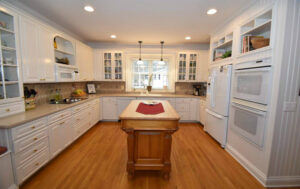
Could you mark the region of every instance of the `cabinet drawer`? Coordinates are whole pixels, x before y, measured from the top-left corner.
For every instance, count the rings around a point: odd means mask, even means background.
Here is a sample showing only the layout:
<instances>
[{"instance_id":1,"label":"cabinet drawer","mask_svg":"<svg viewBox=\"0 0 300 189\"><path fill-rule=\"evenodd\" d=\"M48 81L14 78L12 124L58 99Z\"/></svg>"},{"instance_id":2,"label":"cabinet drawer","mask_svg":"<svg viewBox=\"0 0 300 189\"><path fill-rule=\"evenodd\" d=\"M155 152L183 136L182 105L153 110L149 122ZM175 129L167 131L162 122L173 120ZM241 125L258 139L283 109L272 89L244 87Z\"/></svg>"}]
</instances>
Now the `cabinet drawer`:
<instances>
[{"instance_id":1,"label":"cabinet drawer","mask_svg":"<svg viewBox=\"0 0 300 189\"><path fill-rule=\"evenodd\" d=\"M72 108L72 111L73 115L81 112L87 109L88 105L89 104L85 103L80 105L79 105Z\"/></svg>"},{"instance_id":2,"label":"cabinet drawer","mask_svg":"<svg viewBox=\"0 0 300 189\"><path fill-rule=\"evenodd\" d=\"M24 108L24 102L22 101L20 102L12 103L0 105L0 117L3 117L18 113L25 111Z\"/></svg>"},{"instance_id":3,"label":"cabinet drawer","mask_svg":"<svg viewBox=\"0 0 300 189\"><path fill-rule=\"evenodd\" d=\"M15 155L15 161L16 167L18 167L25 163L24 162L28 161L28 159L32 159L33 158L43 150L45 149L49 149L49 144L48 137L44 137L44 138L31 146L27 148Z\"/></svg>"},{"instance_id":4,"label":"cabinet drawer","mask_svg":"<svg viewBox=\"0 0 300 189\"><path fill-rule=\"evenodd\" d=\"M68 117L71 116L72 113L71 108L69 109L55 113L49 116L48 117L48 123L50 124L52 123Z\"/></svg>"},{"instance_id":5,"label":"cabinet drawer","mask_svg":"<svg viewBox=\"0 0 300 189\"><path fill-rule=\"evenodd\" d=\"M48 162L49 158L49 151L50 150L47 149L43 150L34 158L26 163L22 166L18 167L16 171L17 172L18 184L20 184L23 182L30 176L34 173L46 163Z\"/></svg>"},{"instance_id":6,"label":"cabinet drawer","mask_svg":"<svg viewBox=\"0 0 300 189\"><path fill-rule=\"evenodd\" d=\"M13 142L14 146L14 152L15 154L22 151L30 146L31 146L36 143L40 141L40 140L48 137L48 130L40 130L42 131L31 134L26 137L25 137Z\"/></svg>"},{"instance_id":7,"label":"cabinet drawer","mask_svg":"<svg viewBox=\"0 0 300 189\"><path fill-rule=\"evenodd\" d=\"M76 125L81 123L90 121L88 116L90 115L90 111L88 111L87 109L82 112L75 114L73 117L74 124L76 124Z\"/></svg>"},{"instance_id":8,"label":"cabinet drawer","mask_svg":"<svg viewBox=\"0 0 300 189\"><path fill-rule=\"evenodd\" d=\"M99 103L99 99L94 99L96 100L93 100L89 102L88 101L88 106L92 106L99 105L100 101Z\"/></svg>"},{"instance_id":9,"label":"cabinet drawer","mask_svg":"<svg viewBox=\"0 0 300 189\"><path fill-rule=\"evenodd\" d=\"M176 111L181 112L189 112L189 104L185 103L176 103Z\"/></svg>"},{"instance_id":10,"label":"cabinet drawer","mask_svg":"<svg viewBox=\"0 0 300 189\"><path fill-rule=\"evenodd\" d=\"M15 140L32 133L37 131L41 129L46 127L47 125L47 119L45 118L41 118L43 119L36 120L22 125L14 128L12 130L12 139Z\"/></svg>"}]
</instances>

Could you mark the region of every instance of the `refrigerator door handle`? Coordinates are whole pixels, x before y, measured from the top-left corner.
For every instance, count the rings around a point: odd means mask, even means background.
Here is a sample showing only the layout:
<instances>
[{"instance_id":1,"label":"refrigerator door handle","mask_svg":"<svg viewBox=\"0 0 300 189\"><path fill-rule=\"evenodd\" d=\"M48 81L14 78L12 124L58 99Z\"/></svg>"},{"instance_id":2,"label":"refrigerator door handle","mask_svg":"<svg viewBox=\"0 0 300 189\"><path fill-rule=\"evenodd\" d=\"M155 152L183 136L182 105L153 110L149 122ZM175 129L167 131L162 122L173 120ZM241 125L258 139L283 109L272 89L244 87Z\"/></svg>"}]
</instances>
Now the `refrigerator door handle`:
<instances>
[{"instance_id":1,"label":"refrigerator door handle","mask_svg":"<svg viewBox=\"0 0 300 189\"><path fill-rule=\"evenodd\" d=\"M211 115L219 119L222 119L224 117L213 112L208 109L206 109L206 112Z\"/></svg>"}]
</instances>

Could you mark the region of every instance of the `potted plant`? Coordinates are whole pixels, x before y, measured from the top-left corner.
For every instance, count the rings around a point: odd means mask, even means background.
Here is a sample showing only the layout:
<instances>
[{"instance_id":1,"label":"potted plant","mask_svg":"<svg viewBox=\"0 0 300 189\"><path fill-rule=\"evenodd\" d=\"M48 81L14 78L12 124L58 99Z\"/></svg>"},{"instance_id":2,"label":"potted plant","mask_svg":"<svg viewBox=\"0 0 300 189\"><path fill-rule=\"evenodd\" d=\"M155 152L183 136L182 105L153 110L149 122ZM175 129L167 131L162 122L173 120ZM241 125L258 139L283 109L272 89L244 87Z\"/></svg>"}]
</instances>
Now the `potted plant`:
<instances>
[{"instance_id":1,"label":"potted plant","mask_svg":"<svg viewBox=\"0 0 300 189\"><path fill-rule=\"evenodd\" d=\"M148 82L147 91L150 92L151 92L152 88L151 84L153 76L153 74L150 74Z\"/></svg>"}]
</instances>

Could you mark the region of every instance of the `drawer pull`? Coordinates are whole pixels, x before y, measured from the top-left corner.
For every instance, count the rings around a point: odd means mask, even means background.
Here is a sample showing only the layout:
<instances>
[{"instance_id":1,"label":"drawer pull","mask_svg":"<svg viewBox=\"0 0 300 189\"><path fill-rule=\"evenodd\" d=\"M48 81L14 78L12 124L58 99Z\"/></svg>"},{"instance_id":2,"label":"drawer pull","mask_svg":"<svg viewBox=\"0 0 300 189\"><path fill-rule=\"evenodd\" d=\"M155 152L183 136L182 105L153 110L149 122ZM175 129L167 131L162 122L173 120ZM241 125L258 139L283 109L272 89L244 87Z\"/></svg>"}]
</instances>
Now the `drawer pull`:
<instances>
[{"instance_id":1,"label":"drawer pull","mask_svg":"<svg viewBox=\"0 0 300 189\"><path fill-rule=\"evenodd\" d=\"M35 141L39 138L35 138L33 140Z\"/></svg>"},{"instance_id":2,"label":"drawer pull","mask_svg":"<svg viewBox=\"0 0 300 189\"><path fill-rule=\"evenodd\" d=\"M39 163L36 163L35 166L39 166Z\"/></svg>"},{"instance_id":3,"label":"drawer pull","mask_svg":"<svg viewBox=\"0 0 300 189\"><path fill-rule=\"evenodd\" d=\"M4 111L9 112L10 112L10 109L8 108Z\"/></svg>"},{"instance_id":4,"label":"drawer pull","mask_svg":"<svg viewBox=\"0 0 300 189\"><path fill-rule=\"evenodd\" d=\"M60 117L64 117L64 114L63 114L61 115L60 116Z\"/></svg>"},{"instance_id":5,"label":"drawer pull","mask_svg":"<svg viewBox=\"0 0 300 189\"><path fill-rule=\"evenodd\" d=\"M59 124L61 125L65 123L65 122L64 121Z\"/></svg>"},{"instance_id":6,"label":"drawer pull","mask_svg":"<svg viewBox=\"0 0 300 189\"><path fill-rule=\"evenodd\" d=\"M37 127L33 126L30 128L34 129Z\"/></svg>"},{"instance_id":7,"label":"drawer pull","mask_svg":"<svg viewBox=\"0 0 300 189\"><path fill-rule=\"evenodd\" d=\"M32 151L35 152L33 153L37 152L37 149L36 149Z\"/></svg>"},{"instance_id":8,"label":"drawer pull","mask_svg":"<svg viewBox=\"0 0 300 189\"><path fill-rule=\"evenodd\" d=\"M79 117L77 120L78 121L80 121Z\"/></svg>"}]
</instances>

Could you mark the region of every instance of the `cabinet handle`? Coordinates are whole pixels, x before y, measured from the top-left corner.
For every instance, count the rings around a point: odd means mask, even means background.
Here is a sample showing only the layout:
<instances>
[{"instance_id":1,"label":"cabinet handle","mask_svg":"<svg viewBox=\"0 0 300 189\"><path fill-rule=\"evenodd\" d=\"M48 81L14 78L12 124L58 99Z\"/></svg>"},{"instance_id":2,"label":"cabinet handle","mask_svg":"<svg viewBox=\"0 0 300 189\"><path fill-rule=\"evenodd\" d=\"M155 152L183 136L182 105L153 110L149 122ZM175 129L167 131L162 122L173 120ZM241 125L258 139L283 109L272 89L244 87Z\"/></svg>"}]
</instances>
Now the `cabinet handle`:
<instances>
[{"instance_id":1,"label":"cabinet handle","mask_svg":"<svg viewBox=\"0 0 300 189\"><path fill-rule=\"evenodd\" d=\"M40 81L45 81L46 79L45 78L41 78Z\"/></svg>"},{"instance_id":2,"label":"cabinet handle","mask_svg":"<svg viewBox=\"0 0 300 189\"><path fill-rule=\"evenodd\" d=\"M79 117L77 120L78 121L80 121Z\"/></svg>"},{"instance_id":3,"label":"cabinet handle","mask_svg":"<svg viewBox=\"0 0 300 189\"><path fill-rule=\"evenodd\" d=\"M35 141L39 138L35 138L33 140Z\"/></svg>"},{"instance_id":4,"label":"cabinet handle","mask_svg":"<svg viewBox=\"0 0 300 189\"><path fill-rule=\"evenodd\" d=\"M36 163L35 166L38 166L39 164L40 163Z\"/></svg>"},{"instance_id":5,"label":"cabinet handle","mask_svg":"<svg viewBox=\"0 0 300 189\"><path fill-rule=\"evenodd\" d=\"M61 122L60 125L64 124L66 122Z\"/></svg>"},{"instance_id":6,"label":"cabinet handle","mask_svg":"<svg viewBox=\"0 0 300 189\"><path fill-rule=\"evenodd\" d=\"M37 127L33 126L30 128L34 129Z\"/></svg>"},{"instance_id":7,"label":"cabinet handle","mask_svg":"<svg viewBox=\"0 0 300 189\"><path fill-rule=\"evenodd\" d=\"M60 117L64 117L64 114L63 114L61 115L60 116Z\"/></svg>"},{"instance_id":8,"label":"cabinet handle","mask_svg":"<svg viewBox=\"0 0 300 189\"><path fill-rule=\"evenodd\" d=\"M37 149L36 149L32 151L35 152L33 153L37 152Z\"/></svg>"},{"instance_id":9,"label":"cabinet handle","mask_svg":"<svg viewBox=\"0 0 300 189\"><path fill-rule=\"evenodd\" d=\"M4 111L9 112L10 112L10 109L8 108Z\"/></svg>"}]
</instances>

